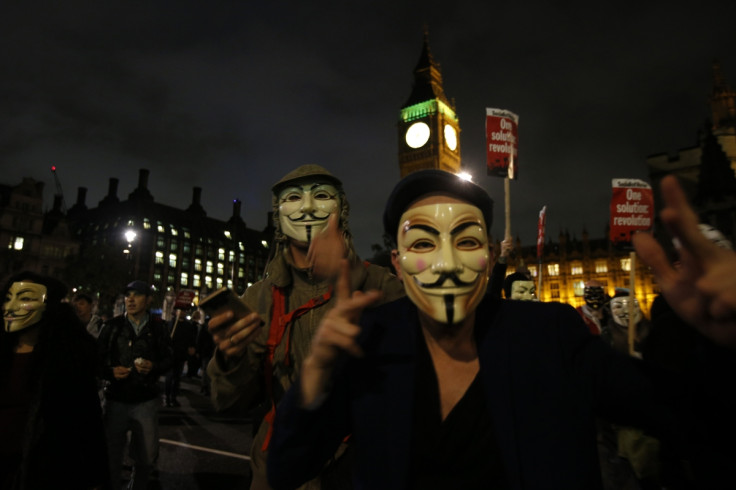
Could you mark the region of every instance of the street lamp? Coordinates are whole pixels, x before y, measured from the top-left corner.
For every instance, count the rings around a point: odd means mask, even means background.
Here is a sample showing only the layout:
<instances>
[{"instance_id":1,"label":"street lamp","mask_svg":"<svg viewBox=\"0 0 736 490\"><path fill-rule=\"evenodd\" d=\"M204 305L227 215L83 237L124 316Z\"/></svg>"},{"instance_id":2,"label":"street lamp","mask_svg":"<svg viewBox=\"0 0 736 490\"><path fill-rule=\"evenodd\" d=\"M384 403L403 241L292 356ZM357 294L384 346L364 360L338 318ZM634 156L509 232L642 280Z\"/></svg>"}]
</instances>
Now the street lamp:
<instances>
[{"instance_id":1,"label":"street lamp","mask_svg":"<svg viewBox=\"0 0 736 490\"><path fill-rule=\"evenodd\" d=\"M125 240L127 241L127 248L125 248L123 252L126 256L129 261L133 260L132 259L132 253L133 243L137 236L137 232L132 229L127 229L124 233ZM136 257L135 269L134 271L132 263L129 267L129 273L132 277L137 275L137 259Z\"/></svg>"}]
</instances>

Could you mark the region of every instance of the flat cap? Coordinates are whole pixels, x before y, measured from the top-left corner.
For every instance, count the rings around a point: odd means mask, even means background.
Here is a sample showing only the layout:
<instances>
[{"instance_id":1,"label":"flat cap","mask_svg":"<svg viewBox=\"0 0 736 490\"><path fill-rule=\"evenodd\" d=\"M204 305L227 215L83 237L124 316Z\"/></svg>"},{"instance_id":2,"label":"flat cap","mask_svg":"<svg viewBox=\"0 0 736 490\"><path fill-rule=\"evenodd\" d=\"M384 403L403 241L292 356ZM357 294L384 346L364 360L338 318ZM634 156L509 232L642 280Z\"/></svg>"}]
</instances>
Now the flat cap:
<instances>
[{"instance_id":1,"label":"flat cap","mask_svg":"<svg viewBox=\"0 0 736 490\"><path fill-rule=\"evenodd\" d=\"M342 182L323 167L313 164L308 164L299 167L288 173L272 186L272 190L274 194L278 194L281 189L293 181L299 180L310 177L319 177L340 187L342 187Z\"/></svg>"},{"instance_id":2,"label":"flat cap","mask_svg":"<svg viewBox=\"0 0 736 490\"><path fill-rule=\"evenodd\" d=\"M411 204L424 195L435 192L442 192L467 201L478 208L484 216L487 232L491 229L493 213L493 201L486 191L476 184L445 171L434 169L415 171L405 177L396 185L387 201L383 217L384 230L392 239L396 240L399 222L402 215Z\"/></svg>"}]
</instances>

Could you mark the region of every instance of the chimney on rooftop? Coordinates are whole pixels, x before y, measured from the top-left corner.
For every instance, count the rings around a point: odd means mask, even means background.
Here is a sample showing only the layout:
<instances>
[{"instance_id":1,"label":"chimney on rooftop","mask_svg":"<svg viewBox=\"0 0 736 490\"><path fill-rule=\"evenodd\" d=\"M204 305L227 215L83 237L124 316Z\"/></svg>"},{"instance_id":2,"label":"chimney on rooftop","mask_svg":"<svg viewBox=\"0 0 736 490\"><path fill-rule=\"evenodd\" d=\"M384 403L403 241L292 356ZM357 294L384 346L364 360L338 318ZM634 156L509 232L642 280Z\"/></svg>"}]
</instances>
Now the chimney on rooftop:
<instances>
[{"instance_id":1,"label":"chimney on rooftop","mask_svg":"<svg viewBox=\"0 0 736 490\"><path fill-rule=\"evenodd\" d=\"M109 197L113 198L117 197L117 192L119 180L116 178L110 178L109 180L109 184L107 197Z\"/></svg>"},{"instance_id":2,"label":"chimney on rooftop","mask_svg":"<svg viewBox=\"0 0 736 490\"><path fill-rule=\"evenodd\" d=\"M85 205L87 189L86 187L79 187L78 189L77 196L76 205L80 207L86 206Z\"/></svg>"}]
</instances>

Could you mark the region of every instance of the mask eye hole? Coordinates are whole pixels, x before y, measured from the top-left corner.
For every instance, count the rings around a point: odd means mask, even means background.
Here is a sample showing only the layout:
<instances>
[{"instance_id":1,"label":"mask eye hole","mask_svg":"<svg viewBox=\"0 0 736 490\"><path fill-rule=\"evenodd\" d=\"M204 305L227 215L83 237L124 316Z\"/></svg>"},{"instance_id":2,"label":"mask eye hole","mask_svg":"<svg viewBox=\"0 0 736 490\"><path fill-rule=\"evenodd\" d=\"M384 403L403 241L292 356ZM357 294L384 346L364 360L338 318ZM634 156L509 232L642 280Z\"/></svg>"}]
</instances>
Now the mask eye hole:
<instances>
[{"instance_id":1,"label":"mask eye hole","mask_svg":"<svg viewBox=\"0 0 736 490\"><path fill-rule=\"evenodd\" d=\"M299 194L301 193L291 192L282 197L282 202L297 202L301 200L303 195Z\"/></svg>"},{"instance_id":2,"label":"mask eye hole","mask_svg":"<svg viewBox=\"0 0 736 490\"><path fill-rule=\"evenodd\" d=\"M456 242L456 248L463 250L474 250L480 248L482 244L478 239L471 237L463 237Z\"/></svg>"},{"instance_id":3,"label":"mask eye hole","mask_svg":"<svg viewBox=\"0 0 736 490\"><path fill-rule=\"evenodd\" d=\"M422 253L431 251L435 249L435 244L431 241L427 239L419 239L413 243L409 248L409 250Z\"/></svg>"},{"instance_id":4,"label":"mask eye hole","mask_svg":"<svg viewBox=\"0 0 736 490\"><path fill-rule=\"evenodd\" d=\"M321 200L329 200L333 198L331 194L324 190L316 191L313 195L314 199Z\"/></svg>"}]
</instances>

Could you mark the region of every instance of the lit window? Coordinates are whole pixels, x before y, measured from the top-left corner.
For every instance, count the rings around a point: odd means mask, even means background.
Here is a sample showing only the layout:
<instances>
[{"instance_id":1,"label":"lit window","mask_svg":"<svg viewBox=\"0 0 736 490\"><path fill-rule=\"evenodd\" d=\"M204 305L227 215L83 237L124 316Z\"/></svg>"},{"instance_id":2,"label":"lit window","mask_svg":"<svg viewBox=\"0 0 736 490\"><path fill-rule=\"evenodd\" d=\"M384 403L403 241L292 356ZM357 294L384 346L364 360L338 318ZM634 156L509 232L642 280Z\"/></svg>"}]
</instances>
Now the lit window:
<instances>
[{"instance_id":1,"label":"lit window","mask_svg":"<svg viewBox=\"0 0 736 490\"><path fill-rule=\"evenodd\" d=\"M225 249L223 248L219 248L218 251L218 260L223 261L225 260Z\"/></svg>"},{"instance_id":2,"label":"lit window","mask_svg":"<svg viewBox=\"0 0 736 490\"><path fill-rule=\"evenodd\" d=\"M180 285L183 286L187 286L188 284L188 273L184 272L180 274Z\"/></svg>"},{"instance_id":3,"label":"lit window","mask_svg":"<svg viewBox=\"0 0 736 490\"><path fill-rule=\"evenodd\" d=\"M240 267L238 269L238 278L244 278L245 274L244 268Z\"/></svg>"},{"instance_id":4,"label":"lit window","mask_svg":"<svg viewBox=\"0 0 736 490\"><path fill-rule=\"evenodd\" d=\"M24 237L17 236L19 237L16 237L12 238L9 244L9 248L16 250L23 250L24 244Z\"/></svg>"},{"instance_id":5,"label":"lit window","mask_svg":"<svg viewBox=\"0 0 736 490\"><path fill-rule=\"evenodd\" d=\"M574 295L577 297L582 297L584 293L584 281L580 280L581 281L574 281L573 285Z\"/></svg>"},{"instance_id":6,"label":"lit window","mask_svg":"<svg viewBox=\"0 0 736 490\"><path fill-rule=\"evenodd\" d=\"M145 229L150 229L151 227L151 226L150 222L148 218L144 218L143 227Z\"/></svg>"},{"instance_id":7,"label":"lit window","mask_svg":"<svg viewBox=\"0 0 736 490\"><path fill-rule=\"evenodd\" d=\"M175 254L169 254L169 267L174 268L176 267L177 259L177 255Z\"/></svg>"},{"instance_id":8,"label":"lit window","mask_svg":"<svg viewBox=\"0 0 736 490\"><path fill-rule=\"evenodd\" d=\"M548 264L547 268L548 270L548 275L553 276L558 276L559 274L559 264Z\"/></svg>"},{"instance_id":9,"label":"lit window","mask_svg":"<svg viewBox=\"0 0 736 490\"><path fill-rule=\"evenodd\" d=\"M191 238L190 232L189 231L185 229L184 232L184 237L188 239Z\"/></svg>"},{"instance_id":10,"label":"lit window","mask_svg":"<svg viewBox=\"0 0 736 490\"><path fill-rule=\"evenodd\" d=\"M166 248L165 247L165 241L164 237L160 236L157 239L157 248L162 249Z\"/></svg>"},{"instance_id":11,"label":"lit window","mask_svg":"<svg viewBox=\"0 0 736 490\"><path fill-rule=\"evenodd\" d=\"M621 269L624 271L630 271L631 269L631 259L629 258L622 258L621 260L620 258Z\"/></svg>"},{"instance_id":12,"label":"lit window","mask_svg":"<svg viewBox=\"0 0 736 490\"><path fill-rule=\"evenodd\" d=\"M220 262L218 262L217 267L217 274L219 275L223 275L224 273L224 264Z\"/></svg>"},{"instance_id":13,"label":"lit window","mask_svg":"<svg viewBox=\"0 0 736 490\"><path fill-rule=\"evenodd\" d=\"M205 284L208 288L212 288L212 277L208 275L206 275L205 278Z\"/></svg>"},{"instance_id":14,"label":"lit window","mask_svg":"<svg viewBox=\"0 0 736 490\"><path fill-rule=\"evenodd\" d=\"M157 282L161 282L162 278L162 274L159 272L155 272L154 275L154 280Z\"/></svg>"},{"instance_id":15,"label":"lit window","mask_svg":"<svg viewBox=\"0 0 736 490\"><path fill-rule=\"evenodd\" d=\"M170 231L173 236L178 236L178 230L172 225L170 225Z\"/></svg>"},{"instance_id":16,"label":"lit window","mask_svg":"<svg viewBox=\"0 0 736 490\"><path fill-rule=\"evenodd\" d=\"M208 273L212 273L214 269L213 270L213 265L212 261L207 261L206 264L206 272Z\"/></svg>"},{"instance_id":17,"label":"lit window","mask_svg":"<svg viewBox=\"0 0 736 490\"><path fill-rule=\"evenodd\" d=\"M240 251L245 251L245 248L243 243L242 242L238 242L238 246Z\"/></svg>"},{"instance_id":18,"label":"lit window","mask_svg":"<svg viewBox=\"0 0 736 490\"><path fill-rule=\"evenodd\" d=\"M538 273L537 268L536 266L528 266L528 269L532 277L537 277Z\"/></svg>"},{"instance_id":19,"label":"lit window","mask_svg":"<svg viewBox=\"0 0 736 490\"><path fill-rule=\"evenodd\" d=\"M232 239L232 237L230 231L226 230L224 232L224 236L228 239Z\"/></svg>"},{"instance_id":20,"label":"lit window","mask_svg":"<svg viewBox=\"0 0 736 490\"><path fill-rule=\"evenodd\" d=\"M597 260L595 263L595 272L598 273L606 273L608 272L607 263L605 260Z\"/></svg>"},{"instance_id":21,"label":"lit window","mask_svg":"<svg viewBox=\"0 0 736 490\"><path fill-rule=\"evenodd\" d=\"M223 279L219 277L217 277L216 280L217 287L218 289L222 287L223 287Z\"/></svg>"},{"instance_id":22,"label":"lit window","mask_svg":"<svg viewBox=\"0 0 736 490\"><path fill-rule=\"evenodd\" d=\"M229 278L227 282L227 286L229 289L233 289L233 281L230 279Z\"/></svg>"},{"instance_id":23,"label":"lit window","mask_svg":"<svg viewBox=\"0 0 736 490\"><path fill-rule=\"evenodd\" d=\"M200 275L198 274L194 274L193 277L193 287L200 287L201 285Z\"/></svg>"},{"instance_id":24,"label":"lit window","mask_svg":"<svg viewBox=\"0 0 736 490\"><path fill-rule=\"evenodd\" d=\"M268 248L268 244L266 240L262 240L261 243L264 248Z\"/></svg>"},{"instance_id":25,"label":"lit window","mask_svg":"<svg viewBox=\"0 0 736 490\"><path fill-rule=\"evenodd\" d=\"M159 251L156 251L155 254L155 263L158 264L163 264L164 262L164 256L163 252Z\"/></svg>"},{"instance_id":26,"label":"lit window","mask_svg":"<svg viewBox=\"0 0 736 490\"><path fill-rule=\"evenodd\" d=\"M235 259L235 252L231 250L230 252L229 250L228 259L231 264Z\"/></svg>"},{"instance_id":27,"label":"lit window","mask_svg":"<svg viewBox=\"0 0 736 490\"><path fill-rule=\"evenodd\" d=\"M134 221L132 220L128 220L127 225L129 227L133 227L134 225Z\"/></svg>"},{"instance_id":28,"label":"lit window","mask_svg":"<svg viewBox=\"0 0 736 490\"><path fill-rule=\"evenodd\" d=\"M201 271L202 269L202 263L201 259L197 258L195 260L195 270L197 271Z\"/></svg>"},{"instance_id":29,"label":"lit window","mask_svg":"<svg viewBox=\"0 0 736 490\"><path fill-rule=\"evenodd\" d=\"M571 265L571 274L574 275L582 275L583 273L583 268L582 264L578 263L576 263Z\"/></svg>"}]
</instances>

